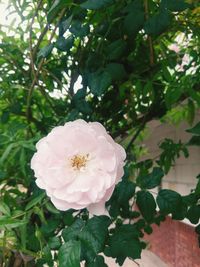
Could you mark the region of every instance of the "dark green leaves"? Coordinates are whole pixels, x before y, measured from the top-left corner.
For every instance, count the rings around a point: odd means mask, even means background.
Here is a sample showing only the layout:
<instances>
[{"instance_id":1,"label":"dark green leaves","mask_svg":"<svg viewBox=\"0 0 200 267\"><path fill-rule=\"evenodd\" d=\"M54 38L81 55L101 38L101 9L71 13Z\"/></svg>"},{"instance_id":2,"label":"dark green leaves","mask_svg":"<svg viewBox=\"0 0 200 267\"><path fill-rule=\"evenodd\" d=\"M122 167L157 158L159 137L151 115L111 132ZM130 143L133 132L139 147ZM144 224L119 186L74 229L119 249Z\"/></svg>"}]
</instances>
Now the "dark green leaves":
<instances>
[{"instance_id":1,"label":"dark green leaves","mask_svg":"<svg viewBox=\"0 0 200 267\"><path fill-rule=\"evenodd\" d=\"M109 239L109 247L105 250L106 255L110 256L117 259L121 266L122 265L127 256L133 259L137 259L140 258L141 252L143 245L139 240L139 237L140 233L134 225L125 224L125 225L120 226L115 229L113 234Z\"/></svg>"},{"instance_id":2,"label":"dark green leaves","mask_svg":"<svg viewBox=\"0 0 200 267\"><path fill-rule=\"evenodd\" d=\"M61 239L59 237L55 236L51 238L50 238L48 242L48 244L50 248L51 249L56 250L60 248L61 244Z\"/></svg>"},{"instance_id":3,"label":"dark green leaves","mask_svg":"<svg viewBox=\"0 0 200 267\"><path fill-rule=\"evenodd\" d=\"M176 143L171 140L157 140L157 132L152 144L154 151L162 150L158 159L149 153L150 159L142 162L137 162L146 152L146 131L141 133L131 147L126 160L127 173L117 185L112 196L106 204L111 219L105 216L90 217L86 209L78 211L58 211L38 189L33 178L34 173L29 167L38 140L49 133L55 125L63 125L68 121L82 119L89 121L98 121L105 125L107 131L126 147L135 133L148 121L148 125L156 125L155 120L175 122L186 118L191 124L200 105L199 78L198 28L195 15L196 1L192 4L192 8L182 12L188 5L180 0L157 0L148 1L148 13L144 0L46 0L40 5L41 1L17 1L23 4L18 6L15 11L14 1L10 1L11 9L14 14L22 14L22 21L16 20L9 27L12 34L8 34L5 27L0 28L0 117L1 121L0 138L0 162L1 166L0 177L1 181L0 228L6 231L6 242L15 253L5 253L5 263L13 262L8 256L22 253L43 257L35 263L40 267L44 265L51 267L55 264L66 267L80 267L80 261L85 261L86 267L107 267L101 253L115 258L121 265L127 257L138 258L143 247L141 239L143 234L152 232L151 224L160 224L167 214L172 213L172 219L188 218L193 224L199 221L199 205L200 181L190 195L182 197L176 192L168 190L161 190L157 198L157 207L151 189L160 186L164 172L168 173L180 155L189 156L186 147L181 141ZM200 144L200 123L188 131L193 137L190 144L196 145ZM180 44L176 52L170 50L182 34L189 45ZM188 57L189 63L182 68L177 67ZM30 59L29 47L32 42L34 58ZM27 36L27 29L22 25L30 25L31 34ZM148 34L154 35L151 41ZM0 256L3 249L0 245Z\"/></svg>"},{"instance_id":4,"label":"dark green leaves","mask_svg":"<svg viewBox=\"0 0 200 267\"><path fill-rule=\"evenodd\" d=\"M72 0L55 0L53 4L48 13L47 17L48 23L51 23L51 20L52 22L58 12L62 9L66 7L68 5L72 3Z\"/></svg>"},{"instance_id":5,"label":"dark green leaves","mask_svg":"<svg viewBox=\"0 0 200 267\"><path fill-rule=\"evenodd\" d=\"M73 100L73 102L77 109L84 114L90 114L92 112L89 102L87 102L85 98L86 94L86 90L82 88L81 89L77 91L78 92L74 95Z\"/></svg>"},{"instance_id":6,"label":"dark green leaves","mask_svg":"<svg viewBox=\"0 0 200 267\"><path fill-rule=\"evenodd\" d=\"M64 244L63 244L59 250L58 257L59 267L80 267L80 259L81 245L79 241L71 240Z\"/></svg>"},{"instance_id":7,"label":"dark green leaves","mask_svg":"<svg viewBox=\"0 0 200 267\"><path fill-rule=\"evenodd\" d=\"M153 219L156 213L156 203L154 199L154 198L150 192L146 191L139 191L137 194L137 198L136 202L139 208L141 213L146 221L151 222Z\"/></svg>"},{"instance_id":8,"label":"dark green leaves","mask_svg":"<svg viewBox=\"0 0 200 267\"><path fill-rule=\"evenodd\" d=\"M186 131L195 135L200 135L200 122L198 122L193 128L189 129L186 130Z\"/></svg>"},{"instance_id":9,"label":"dark green leaves","mask_svg":"<svg viewBox=\"0 0 200 267\"><path fill-rule=\"evenodd\" d=\"M117 217L119 213L122 217L126 218L128 218L131 216L131 212L129 209L129 200L133 197L135 193L135 189L136 185L132 182L126 179L123 179L116 187L112 196L110 199L107 203L107 204L109 208L109 212L112 217Z\"/></svg>"},{"instance_id":10,"label":"dark green leaves","mask_svg":"<svg viewBox=\"0 0 200 267\"><path fill-rule=\"evenodd\" d=\"M89 26L90 25L86 24L83 25L81 21L77 19L78 20L74 20L72 21L70 29L69 29L71 33L72 33L77 37L83 38L84 37L88 35L90 30Z\"/></svg>"},{"instance_id":11,"label":"dark green leaves","mask_svg":"<svg viewBox=\"0 0 200 267\"><path fill-rule=\"evenodd\" d=\"M11 212L9 206L1 200L0 201L1 201L0 206L0 212L4 214L5 215L10 216L11 214Z\"/></svg>"},{"instance_id":12,"label":"dark green leaves","mask_svg":"<svg viewBox=\"0 0 200 267\"><path fill-rule=\"evenodd\" d=\"M74 41L74 38L71 36L67 38L61 37L59 37L55 45L57 49L58 49L62 51L67 51L71 49L73 45Z\"/></svg>"},{"instance_id":13,"label":"dark green leaves","mask_svg":"<svg viewBox=\"0 0 200 267\"><path fill-rule=\"evenodd\" d=\"M187 144L189 146L200 146L200 136L193 136L189 141Z\"/></svg>"},{"instance_id":14,"label":"dark green leaves","mask_svg":"<svg viewBox=\"0 0 200 267\"><path fill-rule=\"evenodd\" d=\"M43 58L47 58L51 53L54 46L54 44L50 44L46 46L41 49L38 54L38 59Z\"/></svg>"},{"instance_id":15,"label":"dark green leaves","mask_svg":"<svg viewBox=\"0 0 200 267\"><path fill-rule=\"evenodd\" d=\"M76 219L76 220L72 225L68 227L63 230L62 235L65 241L66 242L71 241L69 240L75 239L77 238L80 232L84 226L85 225L84 221L80 219Z\"/></svg>"},{"instance_id":16,"label":"dark green leaves","mask_svg":"<svg viewBox=\"0 0 200 267\"><path fill-rule=\"evenodd\" d=\"M94 217L88 221L88 222L79 235L79 239L81 240L82 248L84 254L84 258L87 260L92 261L98 253L102 252L105 244L105 239L107 238L108 234L108 227L111 223L110 219L106 216L97 216L99 217Z\"/></svg>"},{"instance_id":17,"label":"dark green leaves","mask_svg":"<svg viewBox=\"0 0 200 267\"><path fill-rule=\"evenodd\" d=\"M181 11L182 11L188 8L191 5L185 0L162 0L161 3L161 9L167 9L174 12Z\"/></svg>"},{"instance_id":18,"label":"dark green leaves","mask_svg":"<svg viewBox=\"0 0 200 267\"><path fill-rule=\"evenodd\" d=\"M97 256L97 257L94 261L89 263L90 264L86 264L86 267L108 267L106 263L105 265L104 258L103 256Z\"/></svg>"},{"instance_id":19,"label":"dark green leaves","mask_svg":"<svg viewBox=\"0 0 200 267\"><path fill-rule=\"evenodd\" d=\"M26 211L30 209L42 201L42 200L45 196L45 194L43 191L42 193L30 200L30 202L26 205L25 209Z\"/></svg>"},{"instance_id":20,"label":"dark green leaves","mask_svg":"<svg viewBox=\"0 0 200 267\"><path fill-rule=\"evenodd\" d=\"M200 216L200 205L194 205L190 207L187 214L187 218L189 219L191 223L196 224L199 222Z\"/></svg>"},{"instance_id":21,"label":"dark green leaves","mask_svg":"<svg viewBox=\"0 0 200 267\"><path fill-rule=\"evenodd\" d=\"M89 0L81 4L81 6L82 8L94 10L103 8L113 3L113 0Z\"/></svg>"},{"instance_id":22,"label":"dark green leaves","mask_svg":"<svg viewBox=\"0 0 200 267\"><path fill-rule=\"evenodd\" d=\"M144 18L145 18L143 1L139 0L134 0L134 1L129 4L128 4L124 10L125 13L127 13L124 19L124 29L125 33L131 36L131 37L137 34L139 30L141 30L144 23Z\"/></svg>"},{"instance_id":23,"label":"dark green leaves","mask_svg":"<svg viewBox=\"0 0 200 267\"><path fill-rule=\"evenodd\" d=\"M116 81L121 80L126 77L126 72L124 66L121 64L115 63L111 63L106 66L105 71L109 73L113 81Z\"/></svg>"},{"instance_id":24,"label":"dark green leaves","mask_svg":"<svg viewBox=\"0 0 200 267\"><path fill-rule=\"evenodd\" d=\"M25 220L15 219L8 216L1 216L0 221L0 229L3 229L1 228L6 229L4 228L9 229L11 229L20 227L26 224L27 222L27 220Z\"/></svg>"},{"instance_id":25,"label":"dark green leaves","mask_svg":"<svg viewBox=\"0 0 200 267\"><path fill-rule=\"evenodd\" d=\"M189 141L187 144L189 146L200 146L200 136L193 136Z\"/></svg>"},{"instance_id":26,"label":"dark green leaves","mask_svg":"<svg viewBox=\"0 0 200 267\"><path fill-rule=\"evenodd\" d=\"M97 71L99 72L92 73L88 75L88 84L91 91L94 95L101 96L105 91L111 84L112 79L111 76L108 72L104 71Z\"/></svg>"},{"instance_id":27,"label":"dark green leaves","mask_svg":"<svg viewBox=\"0 0 200 267\"><path fill-rule=\"evenodd\" d=\"M173 213L177 211L181 208L182 203L182 199L180 194L174 191L167 189L162 189L164 190L160 190L159 192L156 200L161 212L165 214Z\"/></svg>"},{"instance_id":28,"label":"dark green leaves","mask_svg":"<svg viewBox=\"0 0 200 267\"><path fill-rule=\"evenodd\" d=\"M187 144L187 145L194 146L200 146L200 122L198 123L192 128L187 130L187 132L194 134Z\"/></svg>"},{"instance_id":29,"label":"dark green leaves","mask_svg":"<svg viewBox=\"0 0 200 267\"><path fill-rule=\"evenodd\" d=\"M95 259L97 254L103 251L105 245L105 241L108 235L108 227L111 223L110 219L106 216L97 216L99 217L94 217L92 218L85 224L83 220L79 219L75 219L77 220L70 226L63 230L62 235L65 241L65 242L69 242L71 240L77 240L81 241L81 245L82 257L89 262L93 262Z\"/></svg>"},{"instance_id":30,"label":"dark green leaves","mask_svg":"<svg viewBox=\"0 0 200 267\"><path fill-rule=\"evenodd\" d=\"M60 37L63 36L63 35L69 28L71 24L73 16L72 15L70 16L66 19L62 20L59 25L59 35Z\"/></svg>"},{"instance_id":31,"label":"dark green leaves","mask_svg":"<svg viewBox=\"0 0 200 267\"><path fill-rule=\"evenodd\" d=\"M149 18L146 22L144 26L145 32L150 35L158 35L162 33L164 31L169 27L171 21L171 17L168 11L165 10Z\"/></svg>"},{"instance_id":32,"label":"dark green leaves","mask_svg":"<svg viewBox=\"0 0 200 267\"><path fill-rule=\"evenodd\" d=\"M151 173L147 175L139 175L137 179L137 183L141 188L146 189L151 189L159 185L160 185L162 177L164 176L164 173L162 169L157 167L154 167L152 173Z\"/></svg>"},{"instance_id":33,"label":"dark green leaves","mask_svg":"<svg viewBox=\"0 0 200 267\"><path fill-rule=\"evenodd\" d=\"M177 102L180 98L183 93L183 88L179 87L180 88L175 87L171 87L171 85L167 90L165 95L165 99L167 107L171 108L173 104Z\"/></svg>"},{"instance_id":34,"label":"dark green leaves","mask_svg":"<svg viewBox=\"0 0 200 267\"><path fill-rule=\"evenodd\" d=\"M120 39L117 40L113 42L109 45L107 46L106 50L108 58L108 59L113 60L120 58L122 56L126 49L126 42L124 40Z\"/></svg>"},{"instance_id":35,"label":"dark green leaves","mask_svg":"<svg viewBox=\"0 0 200 267\"><path fill-rule=\"evenodd\" d=\"M137 34L140 29L141 31L144 21L144 11L142 10L136 10L132 12L131 12L125 17L124 22L124 29L127 34L131 36Z\"/></svg>"}]
</instances>

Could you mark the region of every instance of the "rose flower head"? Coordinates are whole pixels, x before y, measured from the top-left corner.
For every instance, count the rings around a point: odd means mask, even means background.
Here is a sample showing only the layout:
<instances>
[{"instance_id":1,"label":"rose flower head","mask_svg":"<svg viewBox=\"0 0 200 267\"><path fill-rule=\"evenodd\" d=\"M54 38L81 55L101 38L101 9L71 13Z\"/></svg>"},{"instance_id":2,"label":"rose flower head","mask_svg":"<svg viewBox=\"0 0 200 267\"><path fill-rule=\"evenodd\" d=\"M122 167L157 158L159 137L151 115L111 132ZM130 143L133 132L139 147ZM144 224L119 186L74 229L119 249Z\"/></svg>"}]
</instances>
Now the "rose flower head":
<instances>
[{"instance_id":1,"label":"rose flower head","mask_svg":"<svg viewBox=\"0 0 200 267\"><path fill-rule=\"evenodd\" d=\"M36 145L37 151L34 155L31 161L31 167L34 171L36 179L36 184L42 189L44 189L57 209L62 210L75 209L77 210L87 208L91 214L99 215L105 213L105 203L111 196L115 186L122 177L124 173L123 168L126 155L125 151L122 146L116 143L101 124L97 122L87 122L83 120L77 120L72 122L68 122L63 126L56 127L45 137L40 140Z\"/></svg>"}]
</instances>

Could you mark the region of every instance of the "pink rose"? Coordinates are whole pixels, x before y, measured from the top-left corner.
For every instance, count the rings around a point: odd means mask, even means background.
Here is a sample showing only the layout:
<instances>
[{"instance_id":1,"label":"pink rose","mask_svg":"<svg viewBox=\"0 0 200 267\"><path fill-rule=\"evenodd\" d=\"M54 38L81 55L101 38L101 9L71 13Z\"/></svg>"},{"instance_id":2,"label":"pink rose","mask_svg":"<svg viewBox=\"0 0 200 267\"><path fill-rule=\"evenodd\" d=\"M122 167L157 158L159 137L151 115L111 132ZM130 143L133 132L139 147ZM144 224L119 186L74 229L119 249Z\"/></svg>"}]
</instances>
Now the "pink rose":
<instances>
[{"instance_id":1,"label":"pink rose","mask_svg":"<svg viewBox=\"0 0 200 267\"><path fill-rule=\"evenodd\" d=\"M174 53L179 53L180 51L180 47L178 45L174 43L174 44L169 45L168 47L170 50L176 52Z\"/></svg>"},{"instance_id":2,"label":"pink rose","mask_svg":"<svg viewBox=\"0 0 200 267\"><path fill-rule=\"evenodd\" d=\"M76 210L86 208L93 214L99 215L105 213L105 203L111 196L115 186L124 174L123 168L126 155L125 150L119 144L115 143L111 136L107 133L104 127L99 122L90 122L88 123L83 120L77 120L73 122L69 122L62 126L55 127L48 135L40 140L36 145L37 151L34 155L31 161L31 168L35 171L36 184L41 188L46 190L47 194L57 209L61 210L76 209Z\"/></svg>"}]
</instances>

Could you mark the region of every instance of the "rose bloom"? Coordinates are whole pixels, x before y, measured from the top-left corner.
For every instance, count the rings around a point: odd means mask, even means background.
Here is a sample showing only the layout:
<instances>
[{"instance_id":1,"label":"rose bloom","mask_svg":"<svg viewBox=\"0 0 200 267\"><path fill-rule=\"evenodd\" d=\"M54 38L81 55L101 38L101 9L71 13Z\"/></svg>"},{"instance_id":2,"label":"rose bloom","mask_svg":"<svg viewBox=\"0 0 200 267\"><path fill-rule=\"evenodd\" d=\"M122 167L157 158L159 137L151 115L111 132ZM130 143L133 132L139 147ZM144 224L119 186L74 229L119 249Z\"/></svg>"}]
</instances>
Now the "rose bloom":
<instances>
[{"instance_id":1,"label":"rose bloom","mask_svg":"<svg viewBox=\"0 0 200 267\"><path fill-rule=\"evenodd\" d=\"M126 155L125 151L122 146L116 143L101 124L97 122L90 122L88 123L83 120L77 120L72 122L68 122L63 126L56 127L45 137L40 140L36 145L37 151L34 155L31 161L31 167L34 171L36 179L36 183L41 189L45 189L47 194L57 209L62 210L87 208L90 213L98 215L105 213L105 203L111 196L115 186L124 174L123 168Z\"/></svg>"}]
</instances>

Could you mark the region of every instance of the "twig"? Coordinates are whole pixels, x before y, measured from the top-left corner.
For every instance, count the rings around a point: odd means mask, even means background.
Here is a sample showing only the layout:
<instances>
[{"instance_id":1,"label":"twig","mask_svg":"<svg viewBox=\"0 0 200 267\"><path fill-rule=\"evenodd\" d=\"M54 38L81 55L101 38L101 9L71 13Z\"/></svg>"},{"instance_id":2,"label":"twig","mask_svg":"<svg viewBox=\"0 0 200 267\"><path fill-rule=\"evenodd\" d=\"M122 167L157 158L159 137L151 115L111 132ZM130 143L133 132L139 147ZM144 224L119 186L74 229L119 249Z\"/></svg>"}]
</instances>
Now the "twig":
<instances>
[{"instance_id":1,"label":"twig","mask_svg":"<svg viewBox=\"0 0 200 267\"><path fill-rule=\"evenodd\" d=\"M29 34L29 40L30 56L30 62L31 68L35 79L36 74L35 71L34 62L33 51L32 36L33 30L32 32L33 25L35 18L37 15L43 0L40 0L37 6L34 14L30 23L29 29L30 27Z\"/></svg>"},{"instance_id":2,"label":"twig","mask_svg":"<svg viewBox=\"0 0 200 267\"><path fill-rule=\"evenodd\" d=\"M57 83L60 87L61 88L63 88L67 91L66 87L65 89L62 82L56 75L53 74L55 73L53 73L47 69L45 68L42 69L53 78Z\"/></svg>"},{"instance_id":3,"label":"twig","mask_svg":"<svg viewBox=\"0 0 200 267\"><path fill-rule=\"evenodd\" d=\"M33 49L32 54L33 59L34 61L39 47L41 43L49 28L49 25L47 24L41 33L38 39L37 43Z\"/></svg>"},{"instance_id":4,"label":"twig","mask_svg":"<svg viewBox=\"0 0 200 267\"><path fill-rule=\"evenodd\" d=\"M57 113L56 109L50 100L47 93L46 92L44 88L40 85L38 85L40 90L40 91L46 99L46 100L51 108L54 114L57 115Z\"/></svg>"},{"instance_id":5,"label":"twig","mask_svg":"<svg viewBox=\"0 0 200 267\"><path fill-rule=\"evenodd\" d=\"M30 109L31 103L31 99L34 88L36 83L39 84L38 79L38 78L40 71L41 70L45 60L43 57L40 62L36 73L35 74L34 78L30 87L27 98L27 109L26 113L27 117L27 121L30 122L31 108ZM67 9L63 9L59 16L57 24L56 24L54 29L51 34L50 38L48 42L48 46L50 44L55 34L55 33L60 21L64 15L66 10Z\"/></svg>"},{"instance_id":6,"label":"twig","mask_svg":"<svg viewBox=\"0 0 200 267\"><path fill-rule=\"evenodd\" d=\"M150 52L150 65L151 67L154 66L154 53L153 44L152 37L148 35L148 40ZM148 0L144 0L145 17L146 21L147 19L148 21L149 15Z\"/></svg>"},{"instance_id":7,"label":"twig","mask_svg":"<svg viewBox=\"0 0 200 267\"><path fill-rule=\"evenodd\" d=\"M140 124L135 134L131 139L126 149L126 151L127 153L130 149L133 143L136 139L140 133L144 128L145 124L146 121L144 120L141 125Z\"/></svg>"}]
</instances>

